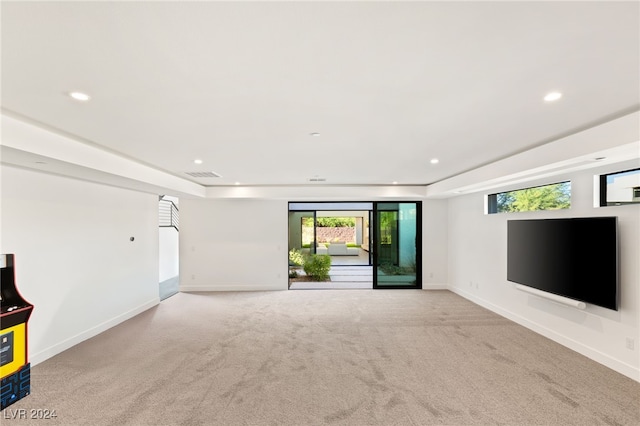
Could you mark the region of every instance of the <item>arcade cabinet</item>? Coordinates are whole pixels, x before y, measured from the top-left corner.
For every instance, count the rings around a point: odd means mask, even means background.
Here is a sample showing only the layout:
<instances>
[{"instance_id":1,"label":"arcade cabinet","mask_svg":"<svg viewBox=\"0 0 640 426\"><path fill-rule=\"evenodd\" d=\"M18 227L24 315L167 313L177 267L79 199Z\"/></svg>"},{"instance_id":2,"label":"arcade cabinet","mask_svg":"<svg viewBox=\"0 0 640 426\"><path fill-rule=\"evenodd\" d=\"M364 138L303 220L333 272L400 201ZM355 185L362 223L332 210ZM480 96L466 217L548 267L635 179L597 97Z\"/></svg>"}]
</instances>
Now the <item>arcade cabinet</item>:
<instances>
[{"instance_id":1,"label":"arcade cabinet","mask_svg":"<svg viewBox=\"0 0 640 426\"><path fill-rule=\"evenodd\" d=\"M30 394L30 366L28 362L27 343L27 322L33 309L33 305L24 300L18 292L15 282L14 254L1 254L0 259L1 274L0 279L0 410L4 410L5 408L26 396Z\"/></svg>"}]
</instances>

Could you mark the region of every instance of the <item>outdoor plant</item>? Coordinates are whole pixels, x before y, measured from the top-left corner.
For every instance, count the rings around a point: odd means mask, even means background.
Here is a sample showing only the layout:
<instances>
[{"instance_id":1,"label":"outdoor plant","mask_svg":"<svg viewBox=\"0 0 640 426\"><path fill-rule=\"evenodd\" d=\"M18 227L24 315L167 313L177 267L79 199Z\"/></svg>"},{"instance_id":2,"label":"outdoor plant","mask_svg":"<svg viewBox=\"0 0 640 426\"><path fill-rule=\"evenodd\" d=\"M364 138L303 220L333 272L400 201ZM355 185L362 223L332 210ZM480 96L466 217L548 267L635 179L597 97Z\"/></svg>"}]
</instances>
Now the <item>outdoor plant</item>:
<instances>
[{"instance_id":1,"label":"outdoor plant","mask_svg":"<svg viewBox=\"0 0 640 426\"><path fill-rule=\"evenodd\" d=\"M311 277L315 280L320 281L324 281L328 280L329 276L329 272L331 265L331 257L328 255L321 255L313 254L306 258L303 264L303 269L306 274Z\"/></svg>"},{"instance_id":2,"label":"outdoor plant","mask_svg":"<svg viewBox=\"0 0 640 426\"><path fill-rule=\"evenodd\" d=\"M294 248L289 251L289 259L290 263L294 265L301 266L304 264L304 256L301 251Z\"/></svg>"},{"instance_id":3,"label":"outdoor plant","mask_svg":"<svg viewBox=\"0 0 640 426\"><path fill-rule=\"evenodd\" d=\"M413 263L407 266L398 266L391 263L387 261L383 261L379 266L384 274L389 275L400 275L411 274L415 272L415 264Z\"/></svg>"},{"instance_id":4,"label":"outdoor plant","mask_svg":"<svg viewBox=\"0 0 640 426\"><path fill-rule=\"evenodd\" d=\"M526 211L547 210L566 209L571 207L571 181L522 189L497 194L497 208L498 212L519 212Z\"/></svg>"}]
</instances>

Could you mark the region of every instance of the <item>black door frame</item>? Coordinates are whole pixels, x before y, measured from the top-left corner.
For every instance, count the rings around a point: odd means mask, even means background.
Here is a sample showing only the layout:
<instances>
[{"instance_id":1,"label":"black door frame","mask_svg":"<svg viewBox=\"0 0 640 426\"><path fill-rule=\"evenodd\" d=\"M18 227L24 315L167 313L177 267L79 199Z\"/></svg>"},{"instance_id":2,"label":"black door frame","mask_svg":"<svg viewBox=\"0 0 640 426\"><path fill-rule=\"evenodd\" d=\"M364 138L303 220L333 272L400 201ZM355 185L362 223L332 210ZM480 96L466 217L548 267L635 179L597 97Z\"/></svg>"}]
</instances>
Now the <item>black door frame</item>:
<instances>
[{"instance_id":1,"label":"black door frame","mask_svg":"<svg viewBox=\"0 0 640 426\"><path fill-rule=\"evenodd\" d=\"M372 212L373 220L373 233L376 237L379 232L377 220L378 216L378 211L389 211L387 210L379 210L377 205L382 204L395 203L399 204L408 203L416 203L416 239L415 243L416 249L416 285L378 285L378 275L376 270L378 263L378 258L379 254L376 248L378 240L374 240L372 249L373 259L373 289L422 289L422 201L391 200L393 201L387 201L373 202L373 208Z\"/></svg>"},{"instance_id":2,"label":"black door frame","mask_svg":"<svg viewBox=\"0 0 640 426\"><path fill-rule=\"evenodd\" d=\"M355 204L364 203L371 204L372 208L368 210L369 212L369 264L372 268L373 289L422 289L422 200L408 200L368 201L303 201L288 201L288 212L291 212L291 204ZM376 247L378 228L377 219L378 205L388 203L415 203L417 212L416 219L416 285L379 285L378 283L376 270L378 261L378 255ZM312 210L292 210L297 211L313 212L314 222L314 242L316 242L316 234L315 225L317 214L317 209ZM353 211L361 211L364 209L354 207ZM340 209L338 210L351 211L348 209ZM287 250L287 264L289 263ZM289 227L287 227L287 232L289 231Z\"/></svg>"}]
</instances>

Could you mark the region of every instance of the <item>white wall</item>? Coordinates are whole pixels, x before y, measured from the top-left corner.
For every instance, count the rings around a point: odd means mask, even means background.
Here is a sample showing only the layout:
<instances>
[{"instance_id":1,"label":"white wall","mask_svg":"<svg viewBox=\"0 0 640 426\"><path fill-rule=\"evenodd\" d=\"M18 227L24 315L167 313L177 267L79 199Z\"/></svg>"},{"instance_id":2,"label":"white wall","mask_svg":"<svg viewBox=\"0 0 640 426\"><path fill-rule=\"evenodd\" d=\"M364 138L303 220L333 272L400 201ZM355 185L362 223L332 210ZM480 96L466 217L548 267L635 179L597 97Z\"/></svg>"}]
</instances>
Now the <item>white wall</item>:
<instances>
[{"instance_id":1,"label":"white wall","mask_svg":"<svg viewBox=\"0 0 640 426\"><path fill-rule=\"evenodd\" d=\"M180 234L180 291L239 290L286 290L288 286L288 202L283 200L253 199L181 199L180 210L181 223ZM446 288L447 278L447 200L425 200L423 204L423 288Z\"/></svg>"},{"instance_id":2,"label":"white wall","mask_svg":"<svg viewBox=\"0 0 640 426\"><path fill-rule=\"evenodd\" d=\"M288 203L282 200L244 199L181 199L180 210L180 291L221 290L286 290L288 286Z\"/></svg>"},{"instance_id":3,"label":"white wall","mask_svg":"<svg viewBox=\"0 0 640 426\"><path fill-rule=\"evenodd\" d=\"M36 364L153 306L158 303L158 217L157 196L130 191L6 166L2 166L2 210L0 251L15 254L17 286L24 298L35 306L29 324L29 355L31 363Z\"/></svg>"},{"instance_id":4,"label":"white wall","mask_svg":"<svg viewBox=\"0 0 640 426\"><path fill-rule=\"evenodd\" d=\"M423 261L423 289L442 289L447 288L449 280L448 273L448 200L425 200L423 203L423 209L422 213L423 217L422 226L423 251L422 255Z\"/></svg>"},{"instance_id":5,"label":"white wall","mask_svg":"<svg viewBox=\"0 0 640 426\"><path fill-rule=\"evenodd\" d=\"M457 293L542 334L636 380L640 380L640 359L638 349L640 345L640 274L639 270L640 248L640 205L634 205L600 208L593 208L593 194L594 174L611 172L620 170L614 165L598 169L577 172L564 176L558 176L548 183L570 179L572 183L572 206L570 210L484 215L484 194L480 193L449 199L449 272L450 288ZM512 219L572 217L584 216L618 216L621 260L621 305L618 312L590 305L583 311L568 307L518 291L506 280L507 220ZM626 347L627 339L633 339L635 347L632 351Z\"/></svg>"}]
</instances>

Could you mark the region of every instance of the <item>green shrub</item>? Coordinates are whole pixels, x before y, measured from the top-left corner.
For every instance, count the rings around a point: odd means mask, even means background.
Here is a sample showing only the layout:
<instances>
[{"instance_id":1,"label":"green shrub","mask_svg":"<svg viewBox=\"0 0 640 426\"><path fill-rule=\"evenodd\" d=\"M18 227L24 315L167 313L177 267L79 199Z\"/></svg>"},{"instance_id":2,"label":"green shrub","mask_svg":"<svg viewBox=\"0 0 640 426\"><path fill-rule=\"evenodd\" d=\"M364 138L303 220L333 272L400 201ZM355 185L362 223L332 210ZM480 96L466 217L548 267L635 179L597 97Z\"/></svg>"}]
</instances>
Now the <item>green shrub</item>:
<instances>
[{"instance_id":1,"label":"green shrub","mask_svg":"<svg viewBox=\"0 0 640 426\"><path fill-rule=\"evenodd\" d=\"M291 264L295 265L300 266L304 264L304 256L301 251L300 251L296 249L293 249L289 251L289 260Z\"/></svg>"},{"instance_id":2,"label":"green shrub","mask_svg":"<svg viewBox=\"0 0 640 426\"><path fill-rule=\"evenodd\" d=\"M306 258L303 264L303 268L306 274L316 280L320 281L324 281L328 280L329 276L329 272L331 265L331 257L328 255L321 255L313 254Z\"/></svg>"},{"instance_id":3,"label":"green shrub","mask_svg":"<svg viewBox=\"0 0 640 426\"><path fill-rule=\"evenodd\" d=\"M393 264L388 261L383 261L379 266L380 270L386 275L409 275L414 274L416 270L414 264L409 264L411 265L401 267Z\"/></svg>"}]
</instances>

